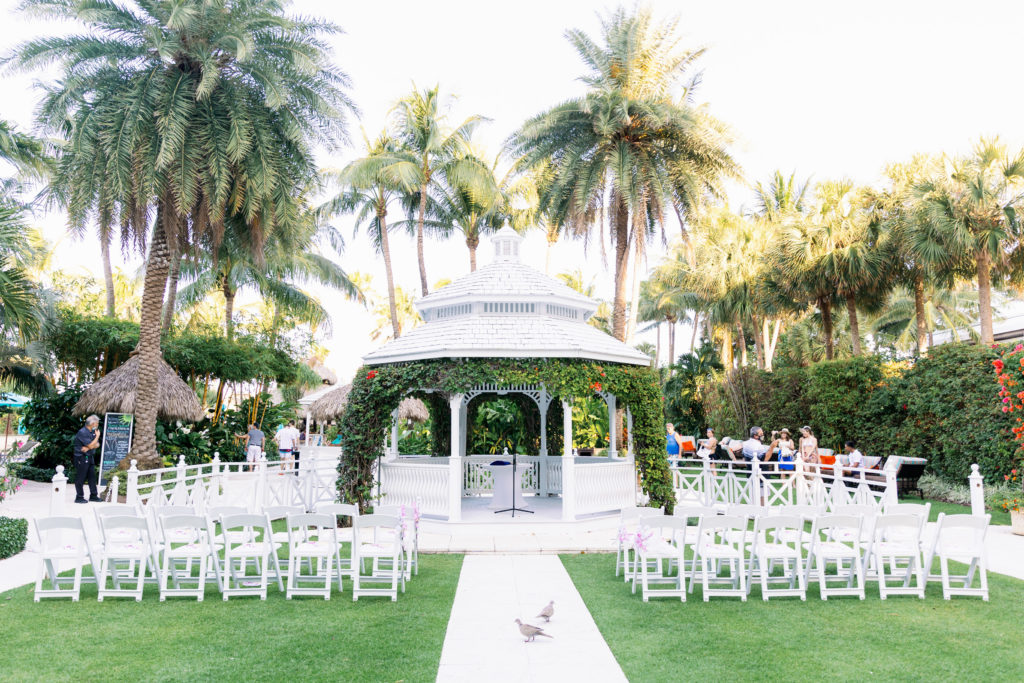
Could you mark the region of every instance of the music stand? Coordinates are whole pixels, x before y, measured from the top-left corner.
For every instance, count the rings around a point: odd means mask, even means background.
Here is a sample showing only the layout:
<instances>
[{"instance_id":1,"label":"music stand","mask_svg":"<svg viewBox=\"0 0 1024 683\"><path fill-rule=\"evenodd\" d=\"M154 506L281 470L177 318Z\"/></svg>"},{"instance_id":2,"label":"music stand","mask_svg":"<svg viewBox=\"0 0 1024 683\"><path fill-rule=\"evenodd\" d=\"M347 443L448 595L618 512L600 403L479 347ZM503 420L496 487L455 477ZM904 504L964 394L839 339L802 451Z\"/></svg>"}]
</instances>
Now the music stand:
<instances>
[{"instance_id":1,"label":"music stand","mask_svg":"<svg viewBox=\"0 0 1024 683\"><path fill-rule=\"evenodd\" d=\"M513 519L516 511L523 512L530 514L534 514L534 511L529 510L517 507L515 498L517 489L519 483L517 479L517 460L516 453L513 451L512 458L512 474L511 478L512 482L512 490L511 507L505 509L494 511L495 514L511 511Z\"/></svg>"}]
</instances>

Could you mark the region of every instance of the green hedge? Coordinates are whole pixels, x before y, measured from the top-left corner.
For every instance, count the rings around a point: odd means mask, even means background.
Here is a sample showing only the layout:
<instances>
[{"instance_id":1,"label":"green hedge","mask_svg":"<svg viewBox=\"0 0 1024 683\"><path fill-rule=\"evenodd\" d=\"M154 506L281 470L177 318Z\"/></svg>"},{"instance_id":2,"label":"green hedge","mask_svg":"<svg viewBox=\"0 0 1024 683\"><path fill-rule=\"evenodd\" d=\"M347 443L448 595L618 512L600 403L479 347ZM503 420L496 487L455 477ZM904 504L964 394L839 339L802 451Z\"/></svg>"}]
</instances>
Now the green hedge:
<instances>
[{"instance_id":1,"label":"green hedge","mask_svg":"<svg viewBox=\"0 0 1024 683\"><path fill-rule=\"evenodd\" d=\"M21 479L26 480L47 483L51 482L56 473L56 469L42 468L35 467L24 463L15 463L10 466L12 473Z\"/></svg>"},{"instance_id":2,"label":"green hedge","mask_svg":"<svg viewBox=\"0 0 1024 683\"><path fill-rule=\"evenodd\" d=\"M977 462L989 483L1000 481L1015 466L1011 416L1002 413L996 398L996 388L991 363L998 355L992 348L952 343L931 349L929 356L917 360L884 364L874 356L818 363L806 368L790 368L770 373L746 367L717 377L703 392L709 423L722 436L742 436L754 423L768 430L787 427L794 431L807 422L814 428L821 446L839 451L844 440L853 439L866 454L884 456L892 454L928 458L930 470L947 481L962 483L970 472L970 465Z\"/></svg>"},{"instance_id":3,"label":"green hedge","mask_svg":"<svg viewBox=\"0 0 1024 683\"><path fill-rule=\"evenodd\" d=\"M27 542L28 524L27 520L18 518L12 518L0 516L0 560L11 557L23 551Z\"/></svg>"}]
</instances>

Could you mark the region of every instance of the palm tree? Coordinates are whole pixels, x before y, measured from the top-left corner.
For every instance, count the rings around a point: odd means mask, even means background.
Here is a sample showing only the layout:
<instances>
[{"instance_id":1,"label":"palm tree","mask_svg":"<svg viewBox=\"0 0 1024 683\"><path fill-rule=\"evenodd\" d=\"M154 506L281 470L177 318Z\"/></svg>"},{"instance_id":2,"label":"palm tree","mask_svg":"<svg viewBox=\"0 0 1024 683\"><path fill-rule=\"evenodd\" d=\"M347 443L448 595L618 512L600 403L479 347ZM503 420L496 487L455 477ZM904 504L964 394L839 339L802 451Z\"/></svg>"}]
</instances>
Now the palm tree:
<instances>
[{"instance_id":1,"label":"palm tree","mask_svg":"<svg viewBox=\"0 0 1024 683\"><path fill-rule=\"evenodd\" d=\"M342 268L314 247L317 234L330 234L332 229L317 227L313 213L307 213L300 225L287 232L282 230L273 232L259 254L254 256L247 248L245 233L234 228L242 221L230 220L216 252L216 258L201 252L196 259L183 262L182 278L186 285L178 295L178 303L187 309L201 302L213 291L222 292L225 302L224 328L227 339L233 338L234 323L233 318L235 298L241 290L250 289L257 291L263 300L311 325L330 324L330 315L320 302L301 288L301 284L312 282L338 290L350 298L361 300L363 295Z\"/></svg>"},{"instance_id":2,"label":"palm tree","mask_svg":"<svg viewBox=\"0 0 1024 683\"><path fill-rule=\"evenodd\" d=\"M916 349L919 356L927 354L929 330L926 308L926 289L934 289L942 281L941 290L951 283L951 251L943 241L943 234L929 219L915 189L937 171L937 159L917 155L909 163L891 164L886 169L887 188L870 194L869 200L872 205L871 230L878 234L879 245L889 256L894 285L909 288L913 293L914 320L916 324ZM883 312L882 318L891 318Z\"/></svg>"},{"instance_id":3,"label":"palm tree","mask_svg":"<svg viewBox=\"0 0 1024 683\"><path fill-rule=\"evenodd\" d=\"M25 0L23 9L72 23L81 32L29 41L17 47L9 62L18 68L31 69L56 63L63 73L49 88L39 110L40 124L69 138L62 147L53 185L55 193L65 201L71 227L81 229L95 211L108 211L137 244L149 243L140 318L139 367L133 455L143 467L160 463L155 441L161 320L172 247L207 235L216 251L228 220L244 220L247 245L258 254L270 233L287 228L300 212L299 191L316 173L312 142L329 143L344 136L346 111L354 109L344 94L348 78L329 63L326 39L337 28L319 20L286 16L276 0L228 3L187 0L172 3L131 0L121 2Z\"/></svg>"},{"instance_id":4,"label":"palm tree","mask_svg":"<svg viewBox=\"0 0 1024 683\"><path fill-rule=\"evenodd\" d=\"M566 34L589 71L582 79L590 89L583 97L571 99L527 121L510 142L522 168L550 167L552 180L541 198L539 209L557 223L581 234L602 221L606 211L611 219L611 239L615 248L614 267L613 333L625 341L627 328L626 292L630 255L657 225L664 226L669 209L678 215L685 238L687 219L695 215L707 196L723 196L723 179L738 176L737 165L725 150L730 140L724 126L691 101L696 80L685 81L690 67L704 51L684 49L678 36L678 20L658 23L646 8L629 13L620 8L603 20L600 44L576 29Z\"/></svg>"},{"instance_id":5,"label":"palm tree","mask_svg":"<svg viewBox=\"0 0 1024 683\"><path fill-rule=\"evenodd\" d=\"M588 320L588 324L606 333L611 334L610 306L608 302L597 298L596 293L596 285L593 279L587 282L581 269L563 272L556 275L564 284L580 294L597 301L597 308Z\"/></svg>"},{"instance_id":6,"label":"palm tree","mask_svg":"<svg viewBox=\"0 0 1024 683\"><path fill-rule=\"evenodd\" d=\"M922 356L920 344L921 338L920 326L924 326L925 352L933 343L932 337L936 330L950 330L954 336L952 341L957 341L958 330L966 329L973 335L977 335L971 325L977 320L978 300L977 291L958 287L951 289L938 287L929 283L924 289L921 297L924 301L920 317L917 308L918 291L902 286L895 288L886 302L884 309L871 319L871 328L874 335L881 339L890 339L896 349L906 351L915 347Z\"/></svg>"},{"instance_id":7,"label":"palm tree","mask_svg":"<svg viewBox=\"0 0 1024 683\"><path fill-rule=\"evenodd\" d=\"M454 231L462 234L469 254L470 272L477 270L476 254L482 234L499 230L508 215L502 208L511 210L510 201L499 186L496 177L495 170L498 160L489 166L478 156L467 155L476 165L487 170L477 180L476 188L457 182L441 183L433 195L429 212L428 224L437 232ZM511 176L506 176L502 183L507 185Z\"/></svg>"},{"instance_id":8,"label":"palm tree","mask_svg":"<svg viewBox=\"0 0 1024 683\"><path fill-rule=\"evenodd\" d=\"M755 186L755 214L773 221L779 221L793 214L803 214L807 208L807 192L810 181L805 181L801 184L796 181L796 172L791 173L787 179L780 170L776 170L767 188L759 180Z\"/></svg>"},{"instance_id":9,"label":"palm tree","mask_svg":"<svg viewBox=\"0 0 1024 683\"><path fill-rule=\"evenodd\" d=\"M429 292L423 251L424 233L429 194L442 182L468 188L475 193L485 187L489 168L470 154L470 139L474 130L485 118L472 116L453 128L448 127L447 116L443 109L439 95L439 87L435 85L434 89L415 90L399 101L394 110L394 135L406 153L415 157L412 161L405 158L397 158L387 171L393 179L403 182L408 190L417 193L419 200L415 233L422 295L426 296Z\"/></svg>"},{"instance_id":10,"label":"palm tree","mask_svg":"<svg viewBox=\"0 0 1024 683\"><path fill-rule=\"evenodd\" d=\"M992 277L996 277L998 285L1013 280L1019 282L1024 271L1024 250L1020 246L1023 235L1019 213L1024 207L1024 148L1011 157L1006 147L996 139L983 139L976 146L972 154L956 158L945 158L944 171L918 185L917 194L930 221L942 234L952 253L962 265L961 271L972 270L977 282L981 339L982 343L991 344L993 339Z\"/></svg>"},{"instance_id":11,"label":"palm tree","mask_svg":"<svg viewBox=\"0 0 1024 683\"><path fill-rule=\"evenodd\" d=\"M333 180L343 190L325 202L317 211L325 220L337 215L352 213L355 217L355 232L365 229L375 247L382 255L386 273L390 319L394 339L402 335L397 306L387 219L389 203L402 197L402 184L393 178L388 167L401 159L414 164L416 160L400 149L396 140L384 131L374 141L365 140L366 150L365 156L349 164L340 172L333 174Z\"/></svg>"}]
</instances>

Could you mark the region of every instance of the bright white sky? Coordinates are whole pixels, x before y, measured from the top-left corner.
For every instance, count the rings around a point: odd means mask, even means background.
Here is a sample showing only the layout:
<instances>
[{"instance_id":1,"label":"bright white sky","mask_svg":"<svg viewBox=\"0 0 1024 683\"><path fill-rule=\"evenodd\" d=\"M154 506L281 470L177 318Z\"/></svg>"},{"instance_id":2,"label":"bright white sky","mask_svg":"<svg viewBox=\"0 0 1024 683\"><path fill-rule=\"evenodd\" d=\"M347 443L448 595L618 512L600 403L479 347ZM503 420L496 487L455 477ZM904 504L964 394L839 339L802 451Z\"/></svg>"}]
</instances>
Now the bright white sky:
<instances>
[{"instance_id":1,"label":"bright white sky","mask_svg":"<svg viewBox=\"0 0 1024 683\"><path fill-rule=\"evenodd\" d=\"M853 4L806 0L693 2L676 0L652 2L657 13L680 14L687 39L708 48L698 99L709 102L713 113L732 126L741 140L735 151L750 181L766 180L775 168L817 180L845 175L859 182L873 183L886 162L906 159L916 152L965 152L980 135L1001 135L1010 145L1024 145L1024 90L1019 87L1019 27L1024 25L1024 2L977 0L969 4L947 0L861 0ZM298 0L295 11L329 18L347 31L336 42L336 61L353 79L352 97L362 111L353 128L354 149L324 160L324 165L340 166L357 151L361 125L370 135L379 131L393 102L413 87L440 84L444 92L458 95L455 117L478 113L492 120L480 130L479 141L491 155L522 120L580 91L581 64L562 34L573 26L595 35L598 25L596 13L611 5L580 0L517 0L508 3L467 0L340 2L336 0ZM340 299L329 304L335 321L329 363L345 382L375 344L368 339L372 315ZM579 242L559 245L555 261L560 271L581 267L588 278L596 278L601 296L610 296L611 280L595 250L585 255ZM427 244L428 279L455 278L468 271L468 258L463 243ZM30 129L36 96L31 77L8 77L2 116ZM76 243L65 237L59 248L58 267L70 270L85 267L99 274L99 250L94 239ZM0 0L5 17L0 27L0 52L49 27L10 14L17 0ZM352 239L340 262L347 270L369 272L383 292L383 267L364 238ZM394 244L397 284L418 292L414 242L397 235ZM543 269L544 241L535 233L527 239L524 261ZM51 241L63 238L63 217L56 213L37 217ZM750 200L749 190L737 186L729 202L738 206ZM680 329L678 353L689 343L689 330ZM480 263L488 263L491 251L486 243L480 249ZM133 271L140 259L136 253L122 258ZM650 257L653 266L664 249L655 244ZM336 223L350 236L348 222Z\"/></svg>"}]
</instances>

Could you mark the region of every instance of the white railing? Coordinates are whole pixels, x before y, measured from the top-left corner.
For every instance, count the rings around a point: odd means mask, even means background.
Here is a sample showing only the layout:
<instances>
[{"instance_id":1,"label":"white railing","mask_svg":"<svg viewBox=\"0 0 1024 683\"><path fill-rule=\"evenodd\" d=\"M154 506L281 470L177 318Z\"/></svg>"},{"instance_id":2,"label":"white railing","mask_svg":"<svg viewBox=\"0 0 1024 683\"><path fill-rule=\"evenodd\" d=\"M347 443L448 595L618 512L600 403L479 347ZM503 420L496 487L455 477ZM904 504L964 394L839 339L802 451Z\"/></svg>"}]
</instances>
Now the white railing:
<instances>
[{"instance_id":1,"label":"white railing","mask_svg":"<svg viewBox=\"0 0 1024 683\"><path fill-rule=\"evenodd\" d=\"M223 463L216 453L211 463L186 466L183 455L175 467L139 471L134 460L126 474L127 504L168 505L189 505L202 512L208 507L230 505L242 506L254 511L269 506L280 505L299 506L312 512L318 504L337 501L337 483L340 448L321 448L300 458L297 473L293 463L283 464L268 462L264 457L255 463L237 462Z\"/></svg>"},{"instance_id":2,"label":"white railing","mask_svg":"<svg viewBox=\"0 0 1024 683\"><path fill-rule=\"evenodd\" d=\"M633 463L629 461L614 461L583 465L575 467L576 489L576 514L587 514L621 509L634 506L636 502L636 483Z\"/></svg>"},{"instance_id":3,"label":"white railing","mask_svg":"<svg viewBox=\"0 0 1024 683\"><path fill-rule=\"evenodd\" d=\"M391 505L419 505L421 514L445 517L449 516L449 471L447 458L430 458L439 462L424 462L418 459L400 460L381 463L381 486L382 504Z\"/></svg>"},{"instance_id":4,"label":"white railing","mask_svg":"<svg viewBox=\"0 0 1024 683\"><path fill-rule=\"evenodd\" d=\"M463 496L475 496L493 493L493 475L490 469L490 463L500 459L511 463L511 456L499 455L471 455L463 458ZM520 474L523 493L541 493L540 469L543 465L543 458L539 456L516 455L517 469L521 472L525 470L526 474ZM550 471L550 462L556 458L548 457Z\"/></svg>"},{"instance_id":5,"label":"white railing","mask_svg":"<svg viewBox=\"0 0 1024 683\"><path fill-rule=\"evenodd\" d=\"M896 475L894 471L811 464L750 461L745 462L693 459L678 459L670 469L678 503L692 503L709 506L720 504L750 504L766 506L789 504L805 504L821 506L828 511L841 504L863 504L881 507L888 502L896 502ZM782 469L781 465L793 466L793 470Z\"/></svg>"}]
</instances>

